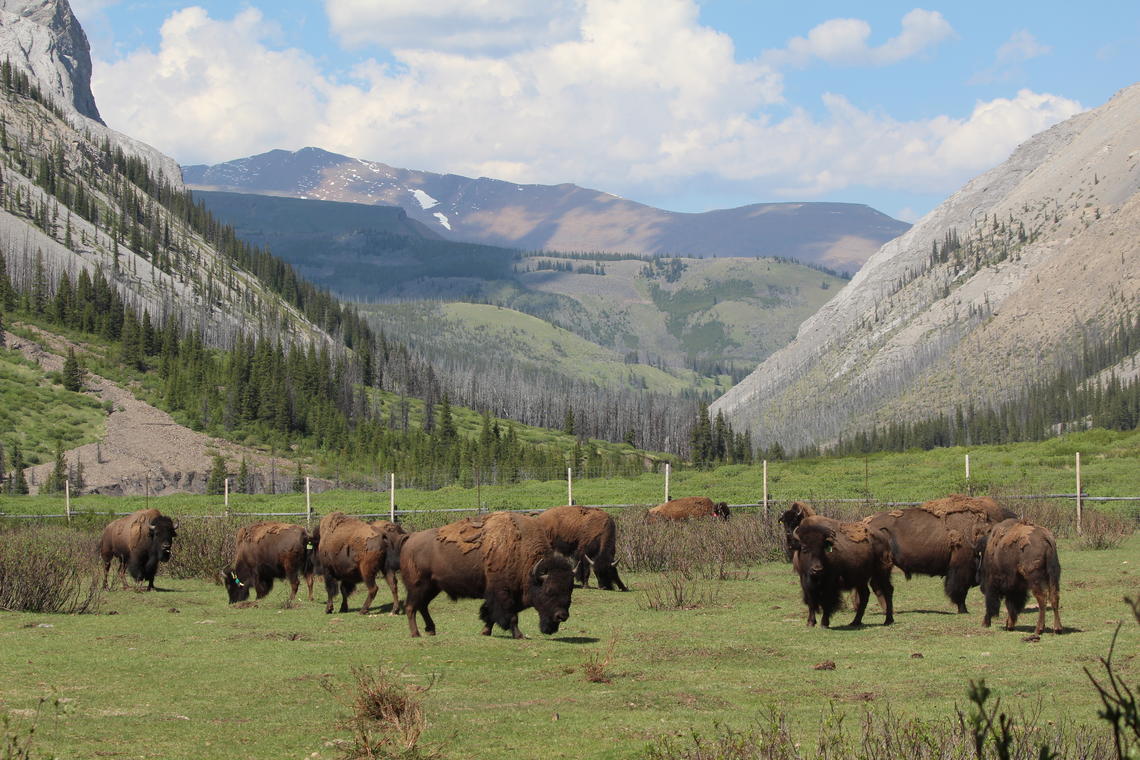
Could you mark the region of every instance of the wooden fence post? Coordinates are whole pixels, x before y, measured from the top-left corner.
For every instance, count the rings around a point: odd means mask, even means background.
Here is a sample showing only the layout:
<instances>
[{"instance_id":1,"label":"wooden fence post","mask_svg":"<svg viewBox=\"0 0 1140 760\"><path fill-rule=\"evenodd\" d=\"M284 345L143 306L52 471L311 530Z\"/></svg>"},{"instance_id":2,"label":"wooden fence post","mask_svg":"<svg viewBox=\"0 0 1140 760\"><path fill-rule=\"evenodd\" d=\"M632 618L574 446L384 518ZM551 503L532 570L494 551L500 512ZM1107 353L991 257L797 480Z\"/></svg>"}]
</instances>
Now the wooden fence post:
<instances>
[{"instance_id":1,"label":"wooden fence post","mask_svg":"<svg viewBox=\"0 0 1140 760\"><path fill-rule=\"evenodd\" d=\"M1080 453L1076 451L1075 458L1076 494L1076 531L1078 535L1082 535L1083 531L1082 520L1082 489L1080 463Z\"/></svg>"},{"instance_id":2,"label":"wooden fence post","mask_svg":"<svg viewBox=\"0 0 1140 760\"><path fill-rule=\"evenodd\" d=\"M310 487L310 476L305 476L305 497L306 505L307 525L307 529L311 529L312 513Z\"/></svg>"},{"instance_id":3,"label":"wooden fence post","mask_svg":"<svg viewBox=\"0 0 1140 760\"><path fill-rule=\"evenodd\" d=\"M664 501L667 502L670 500L670 463L666 462L665 467Z\"/></svg>"},{"instance_id":4,"label":"wooden fence post","mask_svg":"<svg viewBox=\"0 0 1140 760\"><path fill-rule=\"evenodd\" d=\"M573 497L572 474L572 468L567 467L567 472L568 499L567 503L570 505L574 504Z\"/></svg>"},{"instance_id":5,"label":"wooden fence post","mask_svg":"<svg viewBox=\"0 0 1140 760\"><path fill-rule=\"evenodd\" d=\"M395 474L390 472L390 521L395 523Z\"/></svg>"},{"instance_id":6,"label":"wooden fence post","mask_svg":"<svg viewBox=\"0 0 1140 760\"><path fill-rule=\"evenodd\" d=\"M762 499L764 515L766 520L769 518L768 490L768 465L767 460L763 460L763 484Z\"/></svg>"},{"instance_id":7,"label":"wooden fence post","mask_svg":"<svg viewBox=\"0 0 1140 760\"><path fill-rule=\"evenodd\" d=\"M67 522L70 526L71 521L70 498L70 481L65 479L65 510Z\"/></svg>"}]
</instances>

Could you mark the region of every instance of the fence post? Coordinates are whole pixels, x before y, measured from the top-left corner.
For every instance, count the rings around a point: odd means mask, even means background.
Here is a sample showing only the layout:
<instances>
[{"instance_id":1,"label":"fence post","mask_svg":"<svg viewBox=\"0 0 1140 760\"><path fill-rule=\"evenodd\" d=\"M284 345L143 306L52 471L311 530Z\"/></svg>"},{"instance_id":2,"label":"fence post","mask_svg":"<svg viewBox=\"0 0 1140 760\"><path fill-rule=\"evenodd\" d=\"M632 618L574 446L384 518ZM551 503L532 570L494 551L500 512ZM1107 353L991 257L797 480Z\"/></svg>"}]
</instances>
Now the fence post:
<instances>
[{"instance_id":1,"label":"fence post","mask_svg":"<svg viewBox=\"0 0 1140 760\"><path fill-rule=\"evenodd\" d=\"M70 498L70 481L65 479L65 509L67 522L70 526L71 521Z\"/></svg>"},{"instance_id":2,"label":"fence post","mask_svg":"<svg viewBox=\"0 0 1140 760\"><path fill-rule=\"evenodd\" d=\"M312 514L310 490L310 480L309 476L305 476L305 497L306 505L307 525L307 529L311 529Z\"/></svg>"},{"instance_id":3,"label":"fence post","mask_svg":"<svg viewBox=\"0 0 1140 760\"><path fill-rule=\"evenodd\" d=\"M567 470L568 500L567 502L569 506L574 504L573 497L572 474L572 468L568 467Z\"/></svg>"},{"instance_id":4,"label":"fence post","mask_svg":"<svg viewBox=\"0 0 1140 760\"><path fill-rule=\"evenodd\" d=\"M670 463L666 462L665 467L664 501L667 502L670 500Z\"/></svg>"},{"instance_id":5,"label":"fence post","mask_svg":"<svg viewBox=\"0 0 1140 760\"><path fill-rule=\"evenodd\" d=\"M229 479L227 476L224 480L224 510L227 517L229 516Z\"/></svg>"},{"instance_id":6,"label":"fence post","mask_svg":"<svg viewBox=\"0 0 1140 760\"><path fill-rule=\"evenodd\" d=\"M1076 531L1078 535L1082 535L1083 531L1082 522L1082 490L1080 464L1080 453L1076 451L1075 458L1076 492Z\"/></svg>"},{"instance_id":7,"label":"fence post","mask_svg":"<svg viewBox=\"0 0 1140 760\"><path fill-rule=\"evenodd\" d=\"M763 477L762 475L763 484L762 499L764 515L766 520L769 518L768 491L768 487L767 460L763 460Z\"/></svg>"},{"instance_id":8,"label":"fence post","mask_svg":"<svg viewBox=\"0 0 1140 760\"><path fill-rule=\"evenodd\" d=\"M395 523L395 477L394 473L390 473L390 521Z\"/></svg>"}]
</instances>

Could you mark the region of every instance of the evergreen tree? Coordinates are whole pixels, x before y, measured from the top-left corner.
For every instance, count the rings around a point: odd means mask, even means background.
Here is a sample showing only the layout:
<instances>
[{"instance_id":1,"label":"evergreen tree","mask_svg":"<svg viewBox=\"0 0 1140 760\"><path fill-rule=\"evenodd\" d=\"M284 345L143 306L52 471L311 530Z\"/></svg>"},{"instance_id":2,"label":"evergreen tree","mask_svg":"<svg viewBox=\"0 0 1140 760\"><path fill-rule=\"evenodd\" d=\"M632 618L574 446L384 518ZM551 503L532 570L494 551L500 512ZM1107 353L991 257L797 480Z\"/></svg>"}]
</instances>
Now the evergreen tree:
<instances>
[{"instance_id":1,"label":"evergreen tree","mask_svg":"<svg viewBox=\"0 0 1140 760\"><path fill-rule=\"evenodd\" d=\"M439 416L438 429L440 442L446 447L455 441L457 437L457 432L452 415L449 396L445 393L440 403L438 415Z\"/></svg>"},{"instance_id":2,"label":"evergreen tree","mask_svg":"<svg viewBox=\"0 0 1140 760\"><path fill-rule=\"evenodd\" d=\"M81 390L85 376L85 371L78 361L73 348L69 346L62 372L62 382L65 389L70 391L77 392Z\"/></svg>"},{"instance_id":3,"label":"evergreen tree","mask_svg":"<svg viewBox=\"0 0 1140 760\"><path fill-rule=\"evenodd\" d=\"M297 462L296 472L292 482L292 490L297 493L303 493L305 490L305 477L301 462Z\"/></svg>"},{"instance_id":4,"label":"evergreen tree","mask_svg":"<svg viewBox=\"0 0 1140 760\"><path fill-rule=\"evenodd\" d=\"M227 471L226 460L221 454L216 454L213 458L211 468L209 472L206 487L206 495L222 495L225 491L225 481L228 475Z\"/></svg>"},{"instance_id":5,"label":"evergreen tree","mask_svg":"<svg viewBox=\"0 0 1140 760\"><path fill-rule=\"evenodd\" d=\"M253 485L251 476L246 458L243 455L240 465L237 477L237 490L242 493L247 494L253 493Z\"/></svg>"},{"instance_id":6,"label":"evergreen tree","mask_svg":"<svg viewBox=\"0 0 1140 760\"><path fill-rule=\"evenodd\" d=\"M18 495L25 495L29 493L29 489L24 472L25 464L20 450L18 444L13 444L10 457L13 474L9 482L9 492Z\"/></svg>"},{"instance_id":7,"label":"evergreen tree","mask_svg":"<svg viewBox=\"0 0 1140 760\"><path fill-rule=\"evenodd\" d=\"M708 414L708 406L702 402L699 407L697 419L690 433L690 444L692 455L692 460L696 466L704 468L711 464L713 452L713 433Z\"/></svg>"},{"instance_id":8,"label":"evergreen tree","mask_svg":"<svg viewBox=\"0 0 1140 760\"><path fill-rule=\"evenodd\" d=\"M4 321L4 314L2 310L0 310L0 348L4 348L6 344Z\"/></svg>"},{"instance_id":9,"label":"evergreen tree","mask_svg":"<svg viewBox=\"0 0 1140 760\"><path fill-rule=\"evenodd\" d=\"M40 492L46 494L51 494L60 493L64 491L68 470L67 464L64 455L62 441L57 439L55 451L55 459L53 469L41 488Z\"/></svg>"},{"instance_id":10,"label":"evergreen tree","mask_svg":"<svg viewBox=\"0 0 1140 760\"><path fill-rule=\"evenodd\" d=\"M576 431L574 412L572 406L568 405L565 411L563 425L562 429L565 434L570 435L574 435Z\"/></svg>"}]
</instances>

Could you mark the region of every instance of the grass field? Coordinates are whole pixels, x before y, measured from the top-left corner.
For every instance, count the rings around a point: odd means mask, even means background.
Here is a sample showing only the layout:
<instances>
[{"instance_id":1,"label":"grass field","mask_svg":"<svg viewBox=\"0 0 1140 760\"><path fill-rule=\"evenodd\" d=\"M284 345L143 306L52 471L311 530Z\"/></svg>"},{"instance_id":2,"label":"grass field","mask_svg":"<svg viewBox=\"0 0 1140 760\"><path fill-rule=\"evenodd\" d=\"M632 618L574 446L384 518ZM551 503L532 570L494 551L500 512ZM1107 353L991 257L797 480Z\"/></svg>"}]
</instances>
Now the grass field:
<instances>
[{"instance_id":1,"label":"grass field","mask_svg":"<svg viewBox=\"0 0 1140 760\"><path fill-rule=\"evenodd\" d=\"M1074 721L1089 738L1106 733L1095 717L1099 702L1082 668L1097 669L1119 621L1132 617L1121 597L1140 594L1140 534L1115 549L1092 552L1062 540L1062 617L1067 633L1027 643L1035 615L1027 609L1016 632L980 628L981 596L970 591L971 615L953 615L937 578L896 579L897 625L885 628L873 603L864 628L807 629L797 581L786 564L773 562L740 568L722 580L697 575L626 573L632 593L576 590L570 619L554 637L541 636L533 610L519 620L528 640L480 636L476 601L433 602L439 636L413 641L401 616L321 613L320 599L287 610L281 585L254 607L230 608L220 587L201 580L174 580L160 570L157 593L115 590L104 595L98 614L64 615L0 612L1 709L25 722L41 696L61 697L67 713L42 718L36 737L37 751L67 757L256 758L334 758L350 733L336 724L353 692L352 668L386 666L400 683L419 688L428 726L420 744L451 758L500 757L633 758L666 736L685 742L694 730L709 736L721 727L746 728L764 720L772 708L786 715L796 741L812 744L823 721L833 726L838 714L852 730L867 710L946 723L965 705L967 681L981 678L1000 695L1003 712L1034 714L1040 723ZM1128 623L1117 645L1118 672L1131 684L1137 683L1140 628ZM649 601L672 581L684 584L696 603L692 609L649 610ZM602 664L605 680L591 683L584 675L588 663ZM814 669L829 660L834 670Z\"/></svg>"}]
</instances>

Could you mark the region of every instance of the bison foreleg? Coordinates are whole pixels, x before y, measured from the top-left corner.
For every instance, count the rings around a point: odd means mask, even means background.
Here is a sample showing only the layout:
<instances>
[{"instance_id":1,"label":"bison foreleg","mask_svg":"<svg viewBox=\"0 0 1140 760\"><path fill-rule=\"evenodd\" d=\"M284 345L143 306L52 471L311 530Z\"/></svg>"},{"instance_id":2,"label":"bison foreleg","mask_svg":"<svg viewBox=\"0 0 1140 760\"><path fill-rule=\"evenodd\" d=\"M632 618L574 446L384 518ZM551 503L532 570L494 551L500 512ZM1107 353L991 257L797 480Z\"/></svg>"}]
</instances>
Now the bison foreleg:
<instances>
[{"instance_id":1,"label":"bison foreleg","mask_svg":"<svg viewBox=\"0 0 1140 760\"><path fill-rule=\"evenodd\" d=\"M862 619L869 601L870 592L865 581L863 584L854 588L852 592L853 600L855 604L855 616L850 625L853 626L862 626Z\"/></svg>"},{"instance_id":2,"label":"bison foreleg","mask_svg":"<svg viewBox=\"0 0 1140 760\"><path fill-rule=\"evenodd\" d=\"M370 606L378 591L378 587L375 581L375 577L365 579L367 591L368 591L367 596L360 611L361 614L367 614L370 608Z\"/></svg>"},{"instance_id":3,"label":"bison foreleg","mask_svg":"<svg viewBox=\"0 0 1140 760\"><path fill-rule=\"evenodd\" d=\"M398 615L400 612L400 604L398 596L398 584L395 571L389 570L385 572L385 579L392 594L392 607L390 613L392 615Z\"/></svg>"},{"instance_id":4,"label":"bison foreleg","mask_svg":"<svg viewBox=\"0 0 1140 760\"><path fill-rule=\"evenodd\" d=\"M893 586L890 579L890 570L888 569L885 575L881 577L871 579L871 588L874 592L880 605L885 613L884 625L890 625L894 623L893 610Z\"/></svg>"},{"instance_id":5,"label":"bison foreleg","mask_svg":"<svg viewBox=\"0 0 1140 760\"><path fill-rule=\"evenodd\" d=\"M329 574L325 576L325 585L327 594L327 598L325 610L325 614L331 614L333 610L334 599L337 592L338 584L337 580Z\"/></svg>"},{"instance_id":6,"label":"bison foreleg","mask_svg":"<svg viewBox=\"0 0 1140 760\"><path fill-rule=\"evenodd\" d=\"M339 610L340 613L347 613L349 609L347 600L355 588L355 584L344 581L340 581L341 604Z\"/></svg>"}]
</instances>

